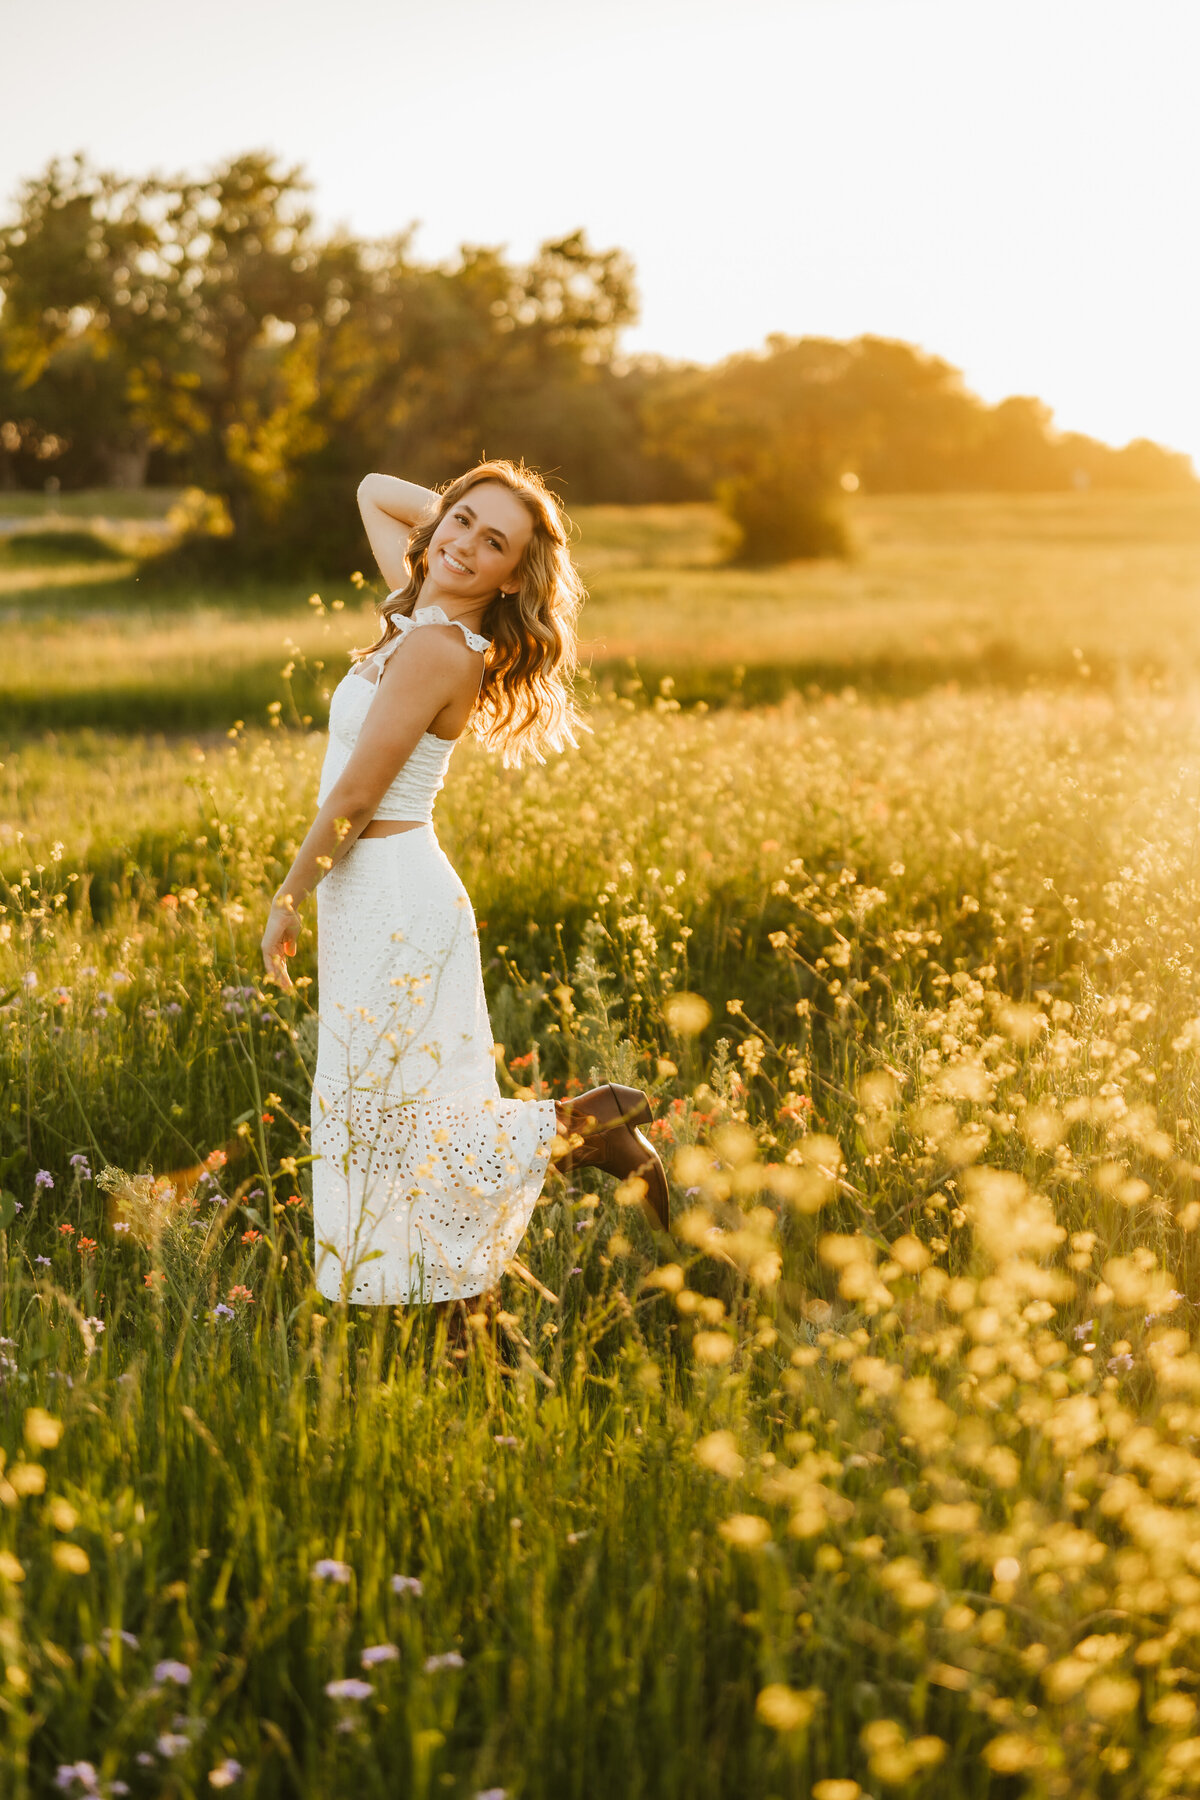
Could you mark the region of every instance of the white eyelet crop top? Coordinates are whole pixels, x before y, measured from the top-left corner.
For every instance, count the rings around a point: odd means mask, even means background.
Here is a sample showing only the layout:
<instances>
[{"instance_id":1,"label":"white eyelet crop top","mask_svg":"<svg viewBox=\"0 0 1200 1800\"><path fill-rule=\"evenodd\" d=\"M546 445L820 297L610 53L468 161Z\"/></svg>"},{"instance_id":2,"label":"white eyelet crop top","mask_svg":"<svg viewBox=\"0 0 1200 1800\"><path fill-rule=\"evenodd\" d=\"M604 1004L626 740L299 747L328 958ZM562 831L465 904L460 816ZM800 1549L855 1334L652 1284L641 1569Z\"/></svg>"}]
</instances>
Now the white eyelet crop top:
<instances>
[{"instance_id":1,"label":"white eyelet crop top","mask_svg":"<svg viewBox=\"0 0 1200 1800\"><path fill-rule=\"evenodd\" d=\"M352 667L334 689L330 703L328 744L321 774L317 804L323 804L347 764L378 687L385 662L412 629L429 624L457 624L471 648L485 654L491 641L472 631L460 620L449 620L440 606L417 607L411 616L394 616L399 632L388 643ZM434 799L443 786L455 742L426 731L383 796L375 812L375 819L427 822L432 819Z\"/></svg>"}]
</instances>

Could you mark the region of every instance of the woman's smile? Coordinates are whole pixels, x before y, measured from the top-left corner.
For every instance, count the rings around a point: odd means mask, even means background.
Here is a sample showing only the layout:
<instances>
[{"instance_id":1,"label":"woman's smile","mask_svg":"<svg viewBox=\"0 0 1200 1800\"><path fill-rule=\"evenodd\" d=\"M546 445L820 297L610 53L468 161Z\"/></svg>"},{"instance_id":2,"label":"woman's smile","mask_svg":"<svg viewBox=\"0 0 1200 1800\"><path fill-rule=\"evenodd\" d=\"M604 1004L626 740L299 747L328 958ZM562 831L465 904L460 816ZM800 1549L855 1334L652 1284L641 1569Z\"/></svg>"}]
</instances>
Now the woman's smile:
<instances>
[{"instance_id":1,"label":"woman's smile","mask_svg":"<svg viewBox=\"0 0 1200 1800\"><path fill-rule=\"evenodd\" d=\"M452 572L470 575L472 570L442 546L441 553L444 562Z\"/></svg>"}]
</instances>

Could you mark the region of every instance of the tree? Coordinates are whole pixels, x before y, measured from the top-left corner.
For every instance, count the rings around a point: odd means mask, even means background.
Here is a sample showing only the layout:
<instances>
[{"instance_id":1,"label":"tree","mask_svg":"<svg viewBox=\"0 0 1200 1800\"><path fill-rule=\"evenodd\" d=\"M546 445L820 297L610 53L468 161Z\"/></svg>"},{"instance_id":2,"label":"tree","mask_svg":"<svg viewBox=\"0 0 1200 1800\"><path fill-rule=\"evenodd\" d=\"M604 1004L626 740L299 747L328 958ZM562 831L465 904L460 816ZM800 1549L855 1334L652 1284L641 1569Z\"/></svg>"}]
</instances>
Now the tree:
<instances>
[{"instance_id":1,"label":"tree","mask_svg":"<svg viewBox=\"0 0 1200 1800\"><path fill-rule=\"evenodd\" d=\"M82 157L54 163L19 189L13 221L0 230L0 482L40 483L51 470L67 484L174 479L201 485L224 499L237 530L211 553L257 567L344 566L364 553L352 493L364 469L385 466L437 484L486 454L527 457L560 481L570 499L691 498L719 493L742 524L744 555L795 554L834 548L841 479L852 474L867 491L1050 490L1086 483L1173 491L1196 481L1187 460L1140 440L1121 451L1054 430L1048 409L1027 396L984 407L948 362L887 338L770 337L762 351L734 356L710 369L619 356L620 330L636 316L633 269L622 250L593 248L581 230L546 242L524 266L497 247L469 245L444 264L418 263L409 231L367 243L316 231L302 173L259 150L200 175L132 179L91 168Z\"/></svg>"},{"instance_id":2,"label":"tree","mask_svg":"<svg viewBox=\"0 0 1200 1800\"><path fill-rule=\"evenodd\" d=\"M91 170L81 156L69 162L55 162L20 189L16 222L0 232L0 287L4 295L2 350L6 372L40 436L54 435L67 474L123 484L143 478L146 458L158 435L154 405L146 406L146 373L170 360L177 344L178 313L172 302L172 271L162 260L148 206L156 184L131 182Z\"/></svg>"}]
</instances>

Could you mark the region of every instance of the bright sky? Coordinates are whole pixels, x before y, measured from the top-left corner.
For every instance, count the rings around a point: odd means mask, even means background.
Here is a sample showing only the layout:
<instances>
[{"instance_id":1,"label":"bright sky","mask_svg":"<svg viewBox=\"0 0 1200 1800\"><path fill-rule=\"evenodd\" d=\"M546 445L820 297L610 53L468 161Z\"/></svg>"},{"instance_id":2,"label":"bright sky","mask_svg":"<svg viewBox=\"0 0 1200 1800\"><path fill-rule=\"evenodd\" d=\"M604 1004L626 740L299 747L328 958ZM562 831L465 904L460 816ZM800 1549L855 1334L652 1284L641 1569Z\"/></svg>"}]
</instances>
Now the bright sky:
<instances>
[{"instance_id":1,"label":"bright sky","mask_svg":"<svg viewBox=\"0 0 1200 1800\"><path fill-rule=\"evenodd\" d=\"M705 360L760 344L768 332L901 337L949 358L986 399L1034 392L1052 405L1059 423L1118 443L1142 434L1200 456L1200 318L1195 224L1200 186L1200 7L1192 0L589 0L287 0L209 0L197 10L147 0L59 0L51 7L6 0L3 37L7 69L0 197L53 156L84 148L95 161L129 172L203 168L223 156L262 146L307 166L320 219L379 235L419 220L418 250L429 258L449 254L462 240L503 245L523 257L542 239L584 225L594 243L630 250L637 266L642 319L626 346Z\"/></svg>"}]
</instances>

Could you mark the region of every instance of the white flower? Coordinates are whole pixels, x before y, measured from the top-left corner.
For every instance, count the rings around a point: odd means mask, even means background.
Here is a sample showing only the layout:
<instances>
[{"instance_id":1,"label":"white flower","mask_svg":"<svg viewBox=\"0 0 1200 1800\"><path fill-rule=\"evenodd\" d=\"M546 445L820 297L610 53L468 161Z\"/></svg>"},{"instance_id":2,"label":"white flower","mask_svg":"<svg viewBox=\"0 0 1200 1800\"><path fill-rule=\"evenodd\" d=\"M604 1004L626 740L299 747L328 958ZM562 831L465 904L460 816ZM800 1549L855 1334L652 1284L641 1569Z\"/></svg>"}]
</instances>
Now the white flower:
<instances>
[{"instance_id":1,"label":"white flower","mask_svg":"<svg viewBox=\"0 0 1200 1800\"><path fill-rule=\"evenodd\" d=\"M213 1788L222 1789L232 1786L240 1777L243 1771L241 1764L232 1758L227 1758L209 1772L208 1781Z\"/></svg>"},{"instance_id":2,"label":"white flower","mask_svg":"<svg viewBox=\"0 0 1200 1800\"><path fill-rule=\"evenodd\" d=\"M348 1564L333 1558L319 1559L312 1569L312 1579L327 1580L336 1584L348 1584L352 1578L352 1570Z\"/></svg>"},{"instance_id":3,"label":"white flower","mask_svg":"<svg viewBox=\"0 0 1200 1800\"><path fill-rule=\"evenodd\" d=\"M373 1684L357 1678L349 1677L328 1682L325 1686L325 1691L328 1696L336 1700L364 1700L370 1697L375 1691Z\"/></svg>"},{"instance_id":4,"label":"white flower","mask_svg":"<svg viewBox=\"0 0 1200 1800\"><path fill-rule=\"evenodd\" d=\"M79 1782L87 1794L98 1794L97 1772L94 1766L87 1762L83 1761L77 1763L58 1766L54 1785L65 1791Z\"/></svg>"},{"instance_id":5,"label":"white flower","mask_svg":"<svg viewBox=\"0 0 1200 1800\"><path fill-rule=\"evenodd\" d=\"M393 1593L399 1595L411 1594L416 1597L421 1597L423 1593L423 1584L420 1578L399 1574L394 1574L391 1579L390 1586Z\"/></svg>"},{"instance_id":6,"label":"white flower","mask_svg":"<svg viewBox=\"0 0 1200 1800\"><path fill-rule=\"evenodd\" d=\"M391 1643L383 1643L363 1648L361 1656L361 1663L364 1668L369 1668L381 1663L398 1660L399 1650L397 1646Z\"/></svg>"},{"instance_id":7,"label":"white flower","mask_svg":"<svg viewBox=\"0 0 1200 1800\"><path fill-rule=\"evenodd\" d=\"M444 1653L430 1656L426 1658L423 1667L426 1673L438 1672L444 1669L459 1669L465 1666L464 1658L455 1650Z\"/></svg>"},{"instance_id":8,"label":"white flower","mask_svg":"<svg viewBox=\"0 0 1200 1800\"><path fill-rule=\"evenodd\" d=\"M185 1664L177 1660L167 1659L156 1664L153 1673L154 1681L159 1682L169 1682L181 1686L187 1686L191 1679L191 1669Z\"/></svg>"}]
</instances>

